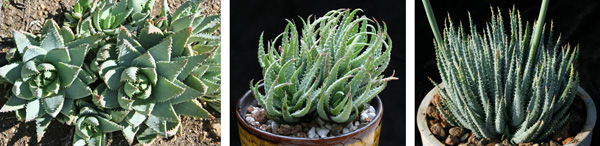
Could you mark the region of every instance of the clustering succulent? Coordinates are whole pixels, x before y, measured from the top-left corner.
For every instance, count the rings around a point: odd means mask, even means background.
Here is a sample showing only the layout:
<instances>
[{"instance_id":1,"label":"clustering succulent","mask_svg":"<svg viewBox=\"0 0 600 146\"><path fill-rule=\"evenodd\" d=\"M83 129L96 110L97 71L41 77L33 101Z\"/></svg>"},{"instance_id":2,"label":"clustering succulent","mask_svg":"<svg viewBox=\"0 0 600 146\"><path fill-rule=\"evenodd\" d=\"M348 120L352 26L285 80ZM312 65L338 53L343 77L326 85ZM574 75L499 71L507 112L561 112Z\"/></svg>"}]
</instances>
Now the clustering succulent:
<instances>
[{"instance_id":1,"label":"clustering succulent","mask_svg":"<svg viewBox=\"0 0 600 146\"><path fill-rule=\"evenodd\" d=\"M68 40L69 34L62 34L57 24L52 19L44 25L41 38L27 33L14 32L14 36L17 41L17 45L9 59L11 63L7 65L0 67L0 76L4 78L14 85L12 89L12 94L7 102L0 110L0 112L4 112L15 111L18 119L28 121L36 120L38 138L41 138L52 119L56 118L65 123L71 123L76 114L74 111L74 101L85 97L91 95L91 90L87 85L94 81L89 73L82 68L85 68L84 59L89 49L87 44L77 44L77 41Z\"/></svg>"},{"instance_id":2,"label":"clustering succulent","mask_svg":"<svg viewBox=\"0 0 600 146\"><path fill-rule=\"evenodd\" d=\"M210 119L214 118L204 107L208 105L220 112L220 37L213 32L219 27L219 18L207 17L199 14L201 1L195 0L185 2L183 6L177 9L181 16L192 18L192 22L169 19L168 25L156 27L149 15L155 0L123 0L119 2L108 0L101 0L97 3L84 0L80 0L67 15L67 21L61 28L52 20L47 20L40 37L26 32L15 32L14 36L17 47L10 50L7 56L8 65L0 67L0 76L14 86L8 94L9 100L1 107L0 112L15 111L18 119L27 121L36 120L38 136L38 142L43 136L44 130L54 118L62 123L75 126L76 130L73 139L73 145L106 145L106 133L121 131L130 144L135 140L143 144L150 144L158 137L171 137L181 130L181 116L188 116ZM165 1L165 6L168 11L168 6Z\"/></svg>"},{"instance_id":3,"label":"clustering succulent","mask_svg":"<svg viewBox=\"0 0 600 146\"><path fill-rule=\"evenodd\" d=\"M542 11L532 34L529 24L522 25L519 12L514 10L510 11L509 23L505 23L501 14L495 15L492 9L492 18L481 34L470 19L470 32L465 31L461 26L457 27L449 20L444 30L443 40L435 25L435 21L430 21L436 35L436 55L437 63L445 88L438 87L440 98L437 108L450 125L463 127L473 132L479 138L497 138L508 139L513 143L519 143L543 140L563 125L568 118L567 112L577 92L578 78L575 68L578 52L577 46L573 49L568 46L559 49L560 38L555 44L552 39L552 25L547 38L545 28L542 26L548 1L544 0ZM510 25L510 36L505 33L505 24ZM426 8L430 6L427 1Z\"/></svg>"},{"instance_id":4,"label":"clustering succulent","mask_svg":"<svg viewBox=\"0 0 600 146\"><path fill-rule=\"evenodd\" d=\"M263 69L263 75L264 79L255 83L251 82L250 87L259 104L265 107L268 117L273 120L280 123L295 123L305 119L313 119L316 111L319 117L325 120L341 123L354 120L360 112L364 109L364 105L385 88L387 81L397 79L393 77L385 77L381 74L388 65L390 58L392 43L386 31L386 26L375 25L371 24L372 20L364 16L355 16L360 9L352 10L341 9L328 12L323 17L315 18L314 23L310 18L302 21L304 27L299 35L295 22L289 22L285 30L273 42L269 42L265 53L262 35L259 42L258 57L260 65ZM260 93L258 85L263 82L265 94ZM281 39L278 47L274 46L279 39Z\"/></svg>"}]
</instances>

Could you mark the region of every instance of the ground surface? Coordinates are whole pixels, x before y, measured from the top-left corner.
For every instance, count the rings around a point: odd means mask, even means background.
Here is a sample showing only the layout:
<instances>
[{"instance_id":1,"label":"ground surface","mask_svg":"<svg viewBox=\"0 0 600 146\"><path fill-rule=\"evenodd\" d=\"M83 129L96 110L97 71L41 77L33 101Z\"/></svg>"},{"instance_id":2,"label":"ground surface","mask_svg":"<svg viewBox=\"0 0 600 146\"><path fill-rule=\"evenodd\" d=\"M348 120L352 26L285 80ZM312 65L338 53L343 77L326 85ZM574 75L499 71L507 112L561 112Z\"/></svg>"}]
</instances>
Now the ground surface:
<instances>
[{"instance_id":1,"label":"ground surface","mask_svg":"<svg viewBox=\"0 0 600 146\"><path fill-rule=\"evenodd\" d=\"M60 25L64 19L63 13L69 9L77 0L44 0L40 1L22 0L1 0L0 17L0 66L6 64L4 57L9 48L14 47L14 43L12 39L12 31L26 31L36 33L41 32L41 26L46 19L54 19ZM14 111L7 113L0 113L0 146L11 145L40 145L67 146L71 144L74 127L62 124L57 121L52 121L45 135L39 143L36 140L35 123L18 121L14 115ZM182 133L168 139L158 139L153 143L156 145L169 145L173 146L194 145L220 145L220 118L212 120L205 120L194 118L184 117L182 123ZM220 13L220 0L206 0L201 7L206 8L203 14L216 14ZM109 145L128 145L121 133L116 133L108 134L109 140ZM172 12L186 0L168 0ZM0 95L3 97L6 91L12 88L0 82ZM162 0L157 0L153 14L159 14ZM216 111L210 108L206 108L216 117L221 117ZM0 105L3 105L8 99L0 97ZM140 145L135 143L133 145Z\"/></svg>"}]
</instances>

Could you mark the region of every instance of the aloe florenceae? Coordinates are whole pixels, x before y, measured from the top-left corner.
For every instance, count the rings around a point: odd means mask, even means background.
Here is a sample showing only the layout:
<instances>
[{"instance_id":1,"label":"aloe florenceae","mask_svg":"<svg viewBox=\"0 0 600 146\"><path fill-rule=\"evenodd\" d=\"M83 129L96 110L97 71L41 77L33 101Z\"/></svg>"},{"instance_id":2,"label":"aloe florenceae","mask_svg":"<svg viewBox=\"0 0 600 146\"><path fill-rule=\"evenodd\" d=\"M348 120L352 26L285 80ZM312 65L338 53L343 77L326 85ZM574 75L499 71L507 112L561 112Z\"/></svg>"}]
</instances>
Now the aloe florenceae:
<instances>
[{"instance_id":1,"label":"aloe florenceae","mask_svg":"<svg viewBox=\"0 0 600 146\"><path fill-rule=\"evenodd\" d=\"M547 38L545 29L542 25L548 1L544 1L540 18L532 34L528 24L523 26L518 11L510 11L509 23L504 23L501 15L492 14L491 21L480 34L470 19L470 32L463 30L462 25L458 28L449 20L444 30L444 38L436 35L436 55L437 63L445 88L437 87L441 98L438 109L449 124L466 128L472 131L479 138L498 138L509 139L514 143L519 143L543 140L564 124L568 117L567 112L574 99L578 83L578 77L576 73L575 66L578 54L578 48L571 49L569 45L559 49L560 38L555 44L552 39L552 24ZM510 36L505 33L504 24L509 24L510 29ZM427 1L424 6L429 6ZM437 34L436 28L432 27ZM432 21L432 26L436 22Z\"/></svg>"},{"instance_id":2,"label":"aloe florenceae","mask_svg":"<svg viewBox=\"0 0 600 146\"><path fill-rule=\"evenodd\" d=\"M370 24L371 20L364 16L359 17L355 15L361 9L351 10L340 9L328 12L324 17L316 18L312 23L310 18L306 21L302 20L304 27L300 35L294 22L289 22L284 32L277 37L274 41L269 43L265 52L261 35L258 52L258 59L263 71L265 95L258 91L258 86L263 80L250 84L252 90L260 105L266 108L268 117L277 122L294 123L307 117L311 118L316 110L320 118L340 123L354 120L360 112L364 109L364 105L385 88L387 81L397 79L393 77L385 77L381 74L389 63L392 44L391 40L387 34L385 23L383 29L377 22L376 25ZM281 37L280 46L276 48L275 44Z\"/></svg>"},{"instance_id":3,"label":"aloe florenceae","mask_svg":"<svg viewBox=\"0 0 600 146\"><path fill-rule=\"evenodd\" d=\"M95 105L79 100L76 104L80 109L78 113L75 125L75 134L73 137L73 145L76 146L92 145L97 146L107 146L107 140L106 133L122 130L124 127L112 121L112 115L105 112L96 108L95 109Z\"/></svg>"},{"instance_id":4,"label":"aloe florenceae","mask_svg":"<svg viewBox=\"0 0 600 146\"><path fill-rule=\"evenodd\" d=\"M98 106L111 109L124 109L115 113L126 116L120 123L126 127L122 132L131 144L135 136L140 143L151 143L159 135L163 137L173 136L180 129L180 115L184 115L205 118L213 118L196 99L202 97L207 90L201 87L202 82L190 74L212 54L190 55L192 51L187 42L192 32L191 28L181 30L169 36L153 37L151 41L159 44L147 46L138 42L126 28L121 27L118 34L117 43L117 56L104 62L100 67L99 73L104 83L93 92L98 96L92 99ZM151 34L142 32L136 37L141 38ZM145 27L155 28L150 24Z\"/></svg>"},{"instance_id":5,"label":"aloe florenceae","mask_svg":"<svg viewBox=\"0 0 600 146\"><path fill-rule=\"evenodd\" d=\"M46 22L43 28L41 38L27 33L14 32L14 37L17 42L17 48L14 48L11 55L8 59L11 63L0 68L0 75L14 85L11 92L10 98L0 111L1 112L15 111L18 119L27 121L36 120L38 140L41 140L44 132L52 119L55 118L64 123L70 124L75 116L74 109L74 101L91 95L91 90L87 85L94 81L93 76L88 73L85 69L84 59L89 49L89 44L82 44L78 41L71 40L73 34L69 34L68 28L59 29L55 21L51 20Z\"/></svg>"}]
</instances>

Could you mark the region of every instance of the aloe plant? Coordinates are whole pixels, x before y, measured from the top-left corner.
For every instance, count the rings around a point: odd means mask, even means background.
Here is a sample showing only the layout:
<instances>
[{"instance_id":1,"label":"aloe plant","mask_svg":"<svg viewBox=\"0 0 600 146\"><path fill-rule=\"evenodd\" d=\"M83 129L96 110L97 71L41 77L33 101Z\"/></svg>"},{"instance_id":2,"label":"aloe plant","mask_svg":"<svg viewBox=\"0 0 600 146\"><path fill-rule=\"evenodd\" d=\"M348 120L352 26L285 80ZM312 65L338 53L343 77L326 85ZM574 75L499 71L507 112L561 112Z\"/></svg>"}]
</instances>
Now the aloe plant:
<instances>
[{"instance_id":1,"label":"aloe plant","mask_svg":"<svg viewBox=\"0 0 600 146\"><path fill-rule=\"evenodd\" d=\"M398 79L394 77L385 77L381 74L388 65L390 58L392 43L387 33L387 28L384 23L383 28L377 23L371 25L372 20L364 16L355 16L360 9L352 10L341 9L330 11L320 18L302 20L303 26L302 31L299 35L295 22L288 21L285 31L268 43L266 53L261 35L258 51L258 58L260 65L263 69L263 75L264 79L255 83L251 82L250 87L259 103L265 108L269 118L280 123L295 123L305 119L312 119L315 111L320 118L338 123L342 123L354 120L365 107L364 105L385 88L387 81ZM265 94L260 93L257 86L264 81ZM279 47L274 45L281 38Z\"/></svg>"},{"instance_id":2,"label":"aloe plant","mask_svg":"<svg viewBox=\"0 0 600 146\"><path fill-rule=\"evenodd\" d=\"M528 23L523 27L519 12L514 9L510 11L509 23L505 23L501 14L495 15L492 8L492 19L480 34L476 26L469 20L470 31L465 31L462 26L457 27L449 20L444 30L444 35L439 34L428 0L423 0L436 40L435 46L437 63L445 88L441 88L435 83L441 97L437 108L450 125L463 127L470 130L479 138L497 138L508 139L513 143L520 143L543 140L563 125L568 118L567 112L573 101L577 90L578 78L575 67L578 55L578 47L572 48L567 45L559 49L560 37L555 43L552 39L552 24L548 35L543 26L544 19L548 1L544 0L539 17L532 34ZM508 24L510 28L510 34L506 34L504 24Z\"/></svg>"},{"instance_id":3,"label":"aloe plant","mask_svg":"<svg viewBox=\"0 0 600 146\"><path fill-rule=\"evenodd\" d=\"M78 33L76 33L85 36L93 35L100 32L109 35L114 35L119 26L123 25L131 29L137 26L141 26L149 16L156 0L123 0L118 2L111 0L101 0L96 3L91 3L90 0L79 0L73 8L72 12L66 14L67 21L65 23L66 26L71 27L75 27Z\"/></svg>"},{"instance_id":4,"label":"aloe plant","mask_svg":"<svg viewBox=\"0 0 600 146\"><path fill-rule=\"evenodd\" d=\"M74 107L74 101L85 97L91 95L91 89L87 86L94 81L94 77L85 69L84 59L89 49L89 44L83 44L79 41L71 40L73 34L70 34L69 28L65 28L59 29L58 25L52 20L48 20L43 27L41 38L27 33L14 32L14 37L16 41L17 47L12 50L13 54L9 58L10 64L0 67L0 75L9 82L14 85L9 99L3 106L0 112L4 112L15 111L16 117L20 120L30 121L34 120L36 121L38 141L42 138L45 131L52 119L56 118L63 123L70 124L75 116Z\"/></svg>"},{"instance_id":5,"label":"aloe plant","mask_svg":"<svg viewBox=\"0 0 600 146\"><path fill-rule=\"evenodd\" d=\"M95 104L100 107L111 109L125 109L119 113L126 117L119 122L126 127L122 132L131 144L135 136L139 142L145 144L152 143L157 136L168 137L173 136L179 129L181 122L180 115L184 115L202 118L213 118L196 99L204 96L208 90L197 87L204 82L191 75L194 70L200 66L212 54L190 55L191 49L187 42L192 32L191 28L181 30L172 35L160 37L154 37L150 40L144 41L159 42L155 45L145 47L124 27L120 27L117 42L117 58L107 60L100 66L99 73L104 82L93 91L97 97L93 99ZM147 35L156 35L142 32L136 37L145 39ZM154 28L149 23L147 27Z\"/></svg>"},{"instance_id":6,"label":"aloe plant","mask_svg":"<svg viewBox=\"0 0 600 146\"><path fill-rule=\"evenodd\" d=\"M111 120L113 116L99 109L95 108L95 105L79 100L76 104L80 109L78 113L75 125L75 134L73 137L73 145L76 146L92 145L95 146L107 146L107 140L106 133L122 130L124 127L112 121Z\"/></svg>"},{"instance_id":7,"label":"aloe plant","mask_svg":"<svg viewBox=\"0 0 600 146\"><path fill-rule=\"evenodd\" d=\"M205 10L201 8L201 4L204 0L191 0L185 2L181 5L171 14L167 1L163 1L162 9L159 15L154 24L164 32L169 33L176 32L189 27L192 27L192 34L190 38L189 43L194 43L192 49L198 54L206 53L216 49L220 44L220 36L214 34L220 25L220 14L206 16L201 14Z\"/></svg>"}]
</instances>

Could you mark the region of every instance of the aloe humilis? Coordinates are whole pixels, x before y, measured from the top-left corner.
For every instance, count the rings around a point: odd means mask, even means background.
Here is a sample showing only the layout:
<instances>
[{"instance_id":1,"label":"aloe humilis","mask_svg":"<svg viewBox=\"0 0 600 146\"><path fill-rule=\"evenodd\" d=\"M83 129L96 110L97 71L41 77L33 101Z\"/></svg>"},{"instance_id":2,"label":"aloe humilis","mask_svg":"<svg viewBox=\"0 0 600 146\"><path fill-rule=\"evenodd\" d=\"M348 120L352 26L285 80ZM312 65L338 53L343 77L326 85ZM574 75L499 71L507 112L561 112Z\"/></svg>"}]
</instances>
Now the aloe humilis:
<instances>
[{"instance_id":1,"label":"aloe humilis","mask_svg":"<svg viewBox=\"0 0 600 146\"><path fill-rule=\"evenodd\" d=\"M504 23L502 15L493 14L490 22L481 35L470 19L470 31L466 32L461 26L457 28L450 20L444 31L444 38L440 35L428 1L423 0L437 43L434 43L436 48L437 63L445 88L437 87L441 98L437 108L449 124L466 128L472 131L479 138L497 138L508 139L513 143L520 143L543 140L564 124L568 118L567 112L573 101L577 90L578 80L575 67L578 54L578 48L571 49L569 45L558 49L560 41L552 42L552 24L547 38L543 23L548 2L543 0L541 12L532 34L528 23L523 27L518 11L511 10L509 23ZM510 37L505 32L504 24L509 24L510 29Z\"/></svg>"},{"instance_id":2,"label":"aloe humilis","mask_svg":"<svg viewBox=\"0 0 600 146\"><path fill-rule=\"evenodd\" d=\"M84 59L89 49L89 44L80 44L76 41L70 40L69 37L72 37L67 28L59 29L58 25L52 20L45 22L41 37L37 37L27 33L14 32L14 36L18 47L13 49L14 54L9 59L11 63L0 68L0 75L14 85L12 89L12 94L7 102L2 107L1 112L15 111L18 119L28 121L36 120L38 141L42 138L44 132L53 118L58 118L62 123L70 124L75 116L74 107L74 101L91 95L91 90L87 85L95 80L85 69Z\"/></svg>"},{"instance_id":3,"label":"aloe humilis","mask_svg":"<svg viewBox=\"0 0 600 146\"><path fill-rule=\"evenodd\" d=\"M338 123L342 123L354 120L365 107L364 105L385 88L387 81L398 79L394 77L385 77L381 74L388 65L390 58L392 43L387 33L385 24L381 27L379 23L371 24L372 20L364 16L355 15L361 9L351 10L341 9L331 11L319 18L302 20L303 27L300 34L295 23L289 21L285 30L272 42L268 43L266 53L261 35L258 51L258 59L263 71L264 80L255 83L251 82L250 87L259 103L266 109L269 118L280 123L294 123L307 119L312 119L315 111L320 118ZM265 95L259 92L258 85L264 81ZM279 46L274 45L281 38Z\"/></svg>"}]
</instances>

